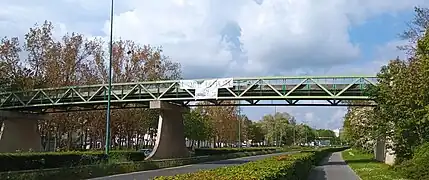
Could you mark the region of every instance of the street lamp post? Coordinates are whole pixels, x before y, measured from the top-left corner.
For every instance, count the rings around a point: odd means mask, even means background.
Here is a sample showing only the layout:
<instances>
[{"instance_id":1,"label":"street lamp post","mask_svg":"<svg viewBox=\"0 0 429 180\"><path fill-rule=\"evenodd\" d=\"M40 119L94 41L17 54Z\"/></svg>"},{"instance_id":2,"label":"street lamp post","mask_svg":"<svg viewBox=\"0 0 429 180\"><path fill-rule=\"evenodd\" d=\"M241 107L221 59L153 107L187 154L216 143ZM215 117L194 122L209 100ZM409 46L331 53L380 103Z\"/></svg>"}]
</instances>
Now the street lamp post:
<instances>
[{"instance_id":1,"label":"street lamp post","mask_svg":"<svg viewBox=\"0 0 429 180\"><path fill-rule=\"evenodd\" d=\"M241 120L242 122L241 115L241 109L240 105L238 107L238 148L241 148L242 143L241 142L241 122L242 124ZM238 105L239 103L240 104L241 101L239 101Z\"/></svg>"},{"instance_id":2,"label":"street lamp post","mask_svg":"<svg viewBox=\"0 0 429 180\"><path fill-rule=\"evenodd\" d=\"M280 133L279 131L280 134L278 139L278 143L279 145L277 146L281 147L282 143L282 137L283 125L281 121L280 120L279 118L279 126L281 126L277 128L280 129ZM276 117L277 113L277 106L274 106L274 118L277 123Z\"/></svg>"},{"instance_id":3,"label":"street lamp post","mask_svg":"<svg viewBox=\"0 0 429 180\"><path fill-rule=\"evenodd\" d=\"M110 32L109 51L109 65L108 84L108 98L106 116L106 128L105 151L105 155L108 156L110 147L110 117L111 111L110 107L111 103L111 97L112 71L113 47L113 26L114 6L114 0L111 0L110 22Z\"/></svg>"}]
</instances>

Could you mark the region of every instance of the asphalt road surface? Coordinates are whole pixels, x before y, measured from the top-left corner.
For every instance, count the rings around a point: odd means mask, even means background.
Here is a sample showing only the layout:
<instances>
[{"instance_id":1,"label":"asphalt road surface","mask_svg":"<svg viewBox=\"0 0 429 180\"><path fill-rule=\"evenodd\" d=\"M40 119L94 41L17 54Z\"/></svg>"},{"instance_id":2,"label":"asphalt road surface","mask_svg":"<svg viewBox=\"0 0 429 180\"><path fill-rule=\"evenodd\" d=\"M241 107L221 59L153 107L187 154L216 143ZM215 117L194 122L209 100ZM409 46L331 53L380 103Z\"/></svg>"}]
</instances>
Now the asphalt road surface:
<instances>
[{"instance_id":1,"label":"asphalt road surface","mask_svg":"<svg viewBox=\"0 0 429 180\"><path fill-rule=\"evenodd\" d=\"M314 168L311 172L309 176L308 180L360 180L360 179L356 174L346 163L343 159L341 155L341 152L337 152L330 154L332 155L324 159L321 165Z\"/></svg>"},{"instance_id":2,"label":"asphalt road surface","mask_svg":"<svg viewBox=\"0 0 429 180\"><path fill-rule=\"evenodd\" d=\"M146 180L151 179L158 176L171 176L179 174L183 174L187 173L196 172L200 170L205 170L228 166L232 166L242 164L249 162L263 159L269 157L286 154L299 153L297 152L286 152L284 153L279 153L263 155L246 157L233 159L209 162L197 164L192 164L183 166L168 168L154 170L146 171L135 172L131 173L114 175L110 176L95 178L90 180Z\"/></svg>"}]
</instances>

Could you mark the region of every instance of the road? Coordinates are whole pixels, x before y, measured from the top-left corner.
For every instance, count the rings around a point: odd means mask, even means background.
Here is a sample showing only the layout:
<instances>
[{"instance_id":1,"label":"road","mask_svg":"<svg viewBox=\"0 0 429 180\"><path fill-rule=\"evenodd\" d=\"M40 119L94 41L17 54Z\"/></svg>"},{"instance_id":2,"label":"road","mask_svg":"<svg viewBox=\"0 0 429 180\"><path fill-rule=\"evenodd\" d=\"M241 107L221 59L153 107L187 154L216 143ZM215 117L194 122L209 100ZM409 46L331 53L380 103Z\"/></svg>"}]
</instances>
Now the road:
<instances>
[{"instance_id":1,"label":"road","mask_svg":"<svg viewBox=\"0 0 429 180\"><path fill-rule=\"evenodd\" d=\"M328 157L323 160L320 166L316 166L311 172L308 178L308 180L360 180L360 179L356 174L347 164L343 159L341 155L341 152L337 152L330 154L332 155Z\"/></svg>"},{"instance_id":2,"label":"road","mask_svg":"<svg viewBox=\"0 0 429 180\"><path fill-rule=\"evenodd\" d=\"M201 170L213 169L221 167L237 165L242 164L249 162L263 159L269 157L286 154L299 153L297 152L285 152L283 153L268 154L266 155L252 156L240 158L232 159L217 161L203 163L197 164L192 164L183 166L168 168L154 170L146 171L135 172L131 173L114 175L110 176L95 178L89 180L146 180L151 179L157 176L172 176L174 175L195 172Z\"/></svg>"}]
</instances>

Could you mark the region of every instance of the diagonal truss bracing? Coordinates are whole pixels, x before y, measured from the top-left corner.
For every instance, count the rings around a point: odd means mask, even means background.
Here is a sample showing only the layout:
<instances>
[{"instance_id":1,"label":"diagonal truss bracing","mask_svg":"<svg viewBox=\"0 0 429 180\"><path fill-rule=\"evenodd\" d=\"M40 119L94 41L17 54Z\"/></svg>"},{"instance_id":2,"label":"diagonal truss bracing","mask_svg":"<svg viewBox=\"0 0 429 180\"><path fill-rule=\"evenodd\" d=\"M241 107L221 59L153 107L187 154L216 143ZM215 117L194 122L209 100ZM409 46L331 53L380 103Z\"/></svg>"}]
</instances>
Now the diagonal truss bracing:
<instances>
[{"instance_id":1,"label":"diagonal truss bracing","mask_svg":"<svg viewBox=\"0 0 429 180\"><path fill-rule=\"evenodd\" d=\"M227 101L238 101L243 102L243 106L271 105L266 103L261 102L265 100L272 100L285 102L277 105L312 105L307 103L299 103L305 101L324 100L329 106L344 105L344 102L350 100L372 100L366 95L365 91L368 87L376 85L376 78L371 76L345 76L341 77L335 76L316 76L312 77L271 77L249 78L234 78L233 87L219 89L217 98L200 100L195 97L195 89L183 89L179 88L179 81L165 81L122 83L112 84L112 94L111 101L115 108L147 107L150 101L157 100L168 101L191 106L193 101L204 101L211 102L212 105L223 105L222 102ZM0 110L27 110L36 112L53 111L90 110L105 108L107 100L107 85L103 84L101 85L91 85L38 89L26 91L0 93Z\"/></svg>"}]
</instances>

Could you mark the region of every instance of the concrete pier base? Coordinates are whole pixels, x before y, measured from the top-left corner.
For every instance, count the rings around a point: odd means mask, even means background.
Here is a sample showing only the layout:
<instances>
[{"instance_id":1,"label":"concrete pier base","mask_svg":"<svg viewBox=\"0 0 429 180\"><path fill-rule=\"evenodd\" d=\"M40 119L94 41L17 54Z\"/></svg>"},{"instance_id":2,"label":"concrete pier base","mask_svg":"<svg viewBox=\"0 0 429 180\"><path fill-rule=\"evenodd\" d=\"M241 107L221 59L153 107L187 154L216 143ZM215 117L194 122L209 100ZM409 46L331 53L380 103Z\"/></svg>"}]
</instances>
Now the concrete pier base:
<instances>
[{"instance_id":1,"label":"concrete pier base","mask_svg":"<svg viewBox=\"0 0 429 180\"><path fill-rule=\"evenodd\" d=\"M186 109L183 107L165 102L159 101L150 102L150 109L159 109L160 113L158 123L156 142L153 150L149 156L145 159L161 159L180 158L189 156L189 152L186 147L184 134L183 113Z\"/></svg>"},{"instance_id":2,"label":"concrete pier base","mask_svg":"<svg viewBox=\"0 0 429 180\"><path fill-rule=\"evenodd\" d=\"M374 151L374 157L376 161L383 162L385 161L385 153L386 155L385 149L386 151L385 143L384 139L380 139L382 138L375 140Z\"/></svg>"},{"instance_id":3,"label":"concrete pier base","mask_svg":"<svg viewBox=\"0 0 429 180\"><path fill-rule=\"evenodd\" d=\"M392 145L392 141L388 140L387 142L385 139L378 139L376 142L374 149L374 153L375 159L376 161L383 162L386 164L390 165L394 165L396 158L396 156L393 151L392 148L388 148L387 145Z\"/></svg>"},{"instance_id":4,"label":"concrete pier base","mask_svg":"<svg viewBox=\"0 0 429 180\"><path fill-rule=\"evenodd\" d=\"M33 151L35 152L42 151L41 137L38 131L38 127L37 120L44 119L44 116L32 114L19 113L17 112L0 111L0 118L2 123L0 131L0 152L15 152L19 151L24 152Z\"/></svg>"}]
</instances>

